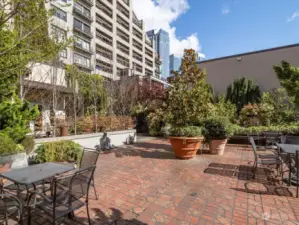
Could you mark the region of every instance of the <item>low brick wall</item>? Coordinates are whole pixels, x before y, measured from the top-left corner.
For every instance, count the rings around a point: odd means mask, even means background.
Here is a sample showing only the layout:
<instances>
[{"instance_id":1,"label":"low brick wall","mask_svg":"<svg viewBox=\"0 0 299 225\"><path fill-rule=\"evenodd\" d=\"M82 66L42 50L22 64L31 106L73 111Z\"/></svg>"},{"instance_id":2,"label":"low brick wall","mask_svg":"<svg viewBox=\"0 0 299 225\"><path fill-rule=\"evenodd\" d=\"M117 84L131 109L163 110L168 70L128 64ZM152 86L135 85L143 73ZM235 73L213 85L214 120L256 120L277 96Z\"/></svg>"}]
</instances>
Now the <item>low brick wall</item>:
<instances>
[{"instance_id":1,"label":"low brick wall","mask_svg":"<svg viewBox=\"0 0 299 225\"><path fill-rule=\"evenodd\" d=\"M95 148L95 146L100 144L100 139L103 135L105 133L92 133L94 134L75 135L71 136L50 138L35 139L35 141L36 147L42 143L58 141L65 140L71 140L79 144L83 147L90 148ZM121 131L107 132L108 136L111 140L111 144L115 146L120 146L125 144L128 138L133 137L135 137L134 138L136 142L136 130L123 130L125 131Z\"/></svg>"}]
</instances>

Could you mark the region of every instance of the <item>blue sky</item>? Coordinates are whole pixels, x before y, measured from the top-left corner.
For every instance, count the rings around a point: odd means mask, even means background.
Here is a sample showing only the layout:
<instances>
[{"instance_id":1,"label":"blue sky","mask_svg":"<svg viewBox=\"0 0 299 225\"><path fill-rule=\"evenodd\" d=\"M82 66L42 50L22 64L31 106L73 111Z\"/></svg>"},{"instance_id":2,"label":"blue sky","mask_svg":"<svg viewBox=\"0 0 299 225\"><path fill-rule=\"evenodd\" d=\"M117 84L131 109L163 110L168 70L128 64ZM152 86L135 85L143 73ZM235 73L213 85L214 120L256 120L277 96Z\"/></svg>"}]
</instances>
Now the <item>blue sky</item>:
<instances>
[{"instance_id":1,"label":"blue sky","mask_svg":"<svg viewBox=\"0 0 299 225\"><path fill-rule=\"evenodd\" d=\"M290 44L299 43L299 0L207 0L188 0L189 8L175 20L170 23L171 27L176 27L176 38L183 39L196 32L201 48L201 52L205 54L208 59L246 52L258 50ZM288 21L293 17L292 21Z\"/></svg>"}]
</instances>

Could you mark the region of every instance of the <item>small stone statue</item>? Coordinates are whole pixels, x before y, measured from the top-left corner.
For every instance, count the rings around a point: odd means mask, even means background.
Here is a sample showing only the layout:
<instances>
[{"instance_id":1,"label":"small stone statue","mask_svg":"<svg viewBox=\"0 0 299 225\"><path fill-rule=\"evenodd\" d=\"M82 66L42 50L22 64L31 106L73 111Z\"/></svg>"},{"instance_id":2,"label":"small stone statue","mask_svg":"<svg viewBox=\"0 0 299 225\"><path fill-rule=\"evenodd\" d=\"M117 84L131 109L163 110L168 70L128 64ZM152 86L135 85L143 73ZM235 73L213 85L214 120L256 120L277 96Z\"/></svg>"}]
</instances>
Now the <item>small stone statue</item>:
<instances>
[{"instance_id":1,"label":"small stone statue","mask_svg":"<svg viewBox=\"0 0 299 225\"><path fill-rule=\"evenodd\" d=\"M110 150L116 147L113 144L112 146L111 140L108 136L106 132L105 132L101 138L100 139L100 146L97 147L101 148L99 149L104 151L106 150Z\"/></svg>"}]
</instances>

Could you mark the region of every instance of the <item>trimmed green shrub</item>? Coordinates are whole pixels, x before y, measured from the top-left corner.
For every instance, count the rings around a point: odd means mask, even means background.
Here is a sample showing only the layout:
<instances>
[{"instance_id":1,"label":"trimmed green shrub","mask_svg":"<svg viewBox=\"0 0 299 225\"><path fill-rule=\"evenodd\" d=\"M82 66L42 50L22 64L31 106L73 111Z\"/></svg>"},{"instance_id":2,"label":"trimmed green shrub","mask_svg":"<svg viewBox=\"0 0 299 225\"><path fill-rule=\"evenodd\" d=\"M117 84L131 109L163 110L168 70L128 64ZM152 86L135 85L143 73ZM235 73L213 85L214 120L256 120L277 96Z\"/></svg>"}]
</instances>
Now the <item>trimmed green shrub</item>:
<instances>
[{"instance_id":1,"label":"trimmed green shrub","mask_svg":"<svg viewBox=\"0 0 299 225\"><path fill-rule=\"evenodd\" d=\"M233 135L233 130L227 118L212 118L205 120L203 123L203 134L204 136L207 141L212 140L222 140L227 138L232 135Z\"/></svg>"},{"instance_id":2,"label":"trimmed green shrub","mask_svg":"<svg viewBox=\"0 0 299 225\"><path fill-rule=\"evenodd\" d=\"M34 138L31 136L27 136L22 140L21 144L24 148L24 150L25 150L27 154L29 154L34 150L35 144Z\"/></svg>"},{"instance_id":3,"label":"trimmed green shrub","mask_svg":"<svg viewBox=\"0 0 299 225\"><path fill-rule=\"evenodd\" d=\"M11 138L4 134L1 134L0 132L0 155L3 156L8 155L12 155L24 151L24 148L20 145L16 144Z\"/></svg>"},{"instance_id":4,"label":"trimmed green shrub","mask_svg":"<svg viewBox=\"0 0 299 225\"><path fill-rule=\"evenodd\" d=\"M270 126L257 126L247 127L242 127L235 125L234 124L233 128L235 135L258 135L263 133L264 132L268 131L279 132L283 134L295 135L299 135L299 126L297 125L288 125Z\"/></svg>"},{"instance_id":5,"label":"trimmed green shrub","mask_svg":"<svg viewBox=\"0 0 299 225\"><path fill-rule=\"evenodd\" d=\"M197 137L202 136L202 129L201 127L193 126L186 126L184 127L174 127L170 128L169 133L170 136L181 137Z\"/></svg>"},{"instance_id":6,"label":"trimmed green shrub","mask_svg":"<svg viewBox=\"0 0 299 225\"><path fill-rule=\"evenodd\" d=\"M37 153L36 160L37 163L52 162L72 162L76 161L79 162L81 158L83 149L80 145L72 141L66 140L68 141L63 141L51 142L42 144L37 148L35 152Z\"/></svg>"}]
</instances>

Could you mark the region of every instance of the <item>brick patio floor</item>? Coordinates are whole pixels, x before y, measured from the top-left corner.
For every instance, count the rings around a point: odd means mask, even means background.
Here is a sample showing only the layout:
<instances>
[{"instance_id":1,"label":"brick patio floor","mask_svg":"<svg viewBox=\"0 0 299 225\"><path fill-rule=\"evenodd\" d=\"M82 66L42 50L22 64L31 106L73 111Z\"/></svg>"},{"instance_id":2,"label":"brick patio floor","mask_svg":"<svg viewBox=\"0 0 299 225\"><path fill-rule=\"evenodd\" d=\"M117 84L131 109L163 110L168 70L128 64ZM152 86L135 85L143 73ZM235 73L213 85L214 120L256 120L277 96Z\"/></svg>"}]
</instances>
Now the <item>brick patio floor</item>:
<instances>
[{"instance_id":1,"label":"brick patio floor","mask_svg":"<svg viewBox=\"0 0 299 225\"><path fill-rule=\"evenodd\" d=\"M98 163L95 176L95 182L99 196L99 200L90 200L90 210L93 224L113 224L117 225L128 224L151 224L160 225L165 224L174 225L178 224L185 225L189 224L193 225L228 224L261 224L265 225L276 224L299 224L299 200L293 197L296 188L289 188L285 185L279 185L270 175L267 169L259 169L256 178L252 179L251 173L253 154L248 147L227 146L224 156L215 156L207 154L198 155L195 159L187 161L176 160L167 140L156 139L133 145L121 147L109 153L101 154ZM85 210L78 210L74 219L82 224L87 224ZM47 224L40 217L34 224ZM75 222L66 220L64 224L79 224ZM91 192L90 197L94 197L95 193Z\"/></svg>"}]
</instances>

